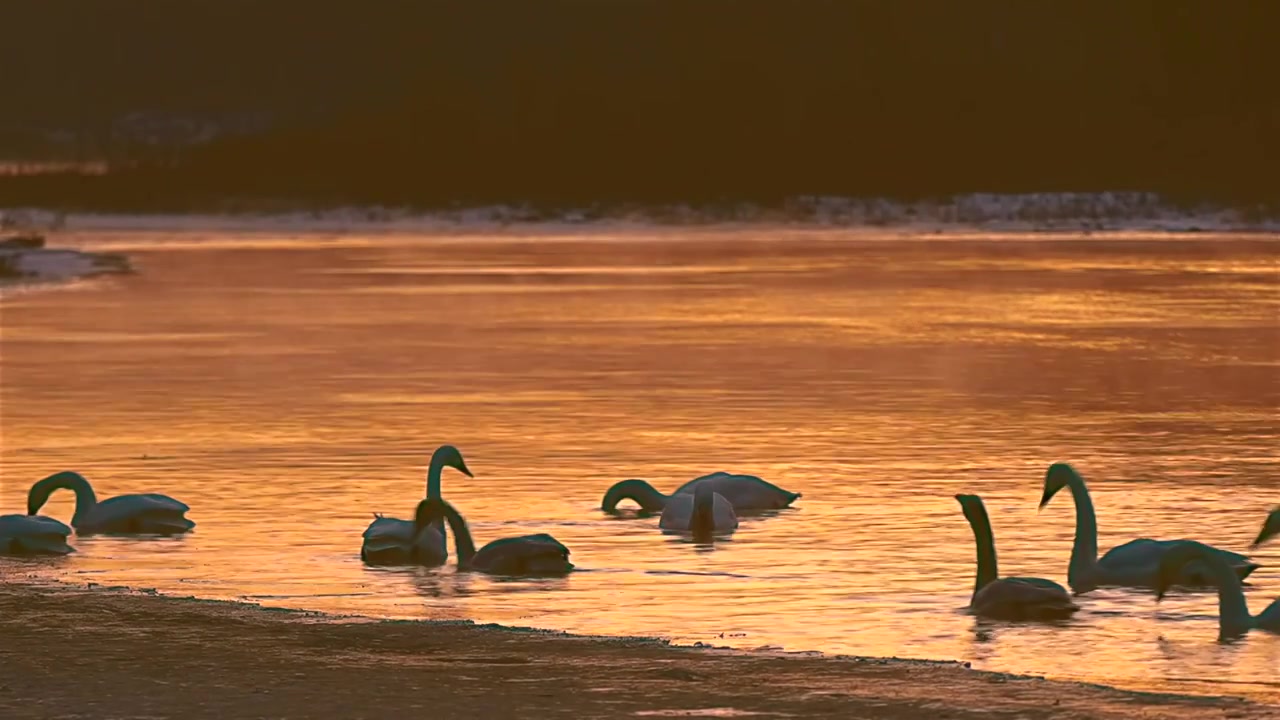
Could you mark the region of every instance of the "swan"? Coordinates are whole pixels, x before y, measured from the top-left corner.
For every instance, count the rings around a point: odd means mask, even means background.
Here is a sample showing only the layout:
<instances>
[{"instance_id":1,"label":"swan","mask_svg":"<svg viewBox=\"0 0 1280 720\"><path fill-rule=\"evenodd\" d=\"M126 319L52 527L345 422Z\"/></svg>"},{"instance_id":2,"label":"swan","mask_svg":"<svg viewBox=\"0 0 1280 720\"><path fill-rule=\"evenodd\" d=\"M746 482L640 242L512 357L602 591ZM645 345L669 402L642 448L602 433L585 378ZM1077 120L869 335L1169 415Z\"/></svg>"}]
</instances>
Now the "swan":
<instances>
[{"instance_id":1,"label":"swan","mask_svg":"<svg viewBox=\"0 0 1280 720\"><path fill-rule=\"evenodd\" d=\"M958 494L954 497L960 504L974 534L977 550L977 573L970 608L974 615L999 620L1051 620L1067 618L1080 609L1061 585L1046 579L1030 577L999 577L997 558L989 516L981 498L976 495Z\"/></svg>"},{"instance_id":2,"label":"swan","mask_svg":"<svg viewBox=\"0 0 1280 720\"><path fill-rule=\"evenodd\" d=\"M28 493L28 515L35 515L57 489L69 489L75 493L76 503L71 525L79 535L103 533L110 534L161 534L168 535L186 533L197 524L184 516L190 506L171 497L160 494L129 494L112 497L99 502L89 482L81 474L71 471L63 471L49 476L35 483Z\"/></svg>"},{"instance_id":3,"label":"swan","mask_svg":"<svg viewBox=\"0 0 1280 720\"><path fill-rule=\"evenodd\" d=\"M738 521L733 505L723 496L713 490L713 484L703 483L696 486L692 494L683 493L674 495L669 498L660 518L659 525L660 529L671 531L690 531L697 537L730 532L738 527Z\"/></svg>"},{"instance_id":4,"label":"swan","mask_svg":"<svg viewBox=\"0 0 1280 720\"><path fill-rule=\"evenodd\" d=\"M371 564L402 564L417 563L434 566L444 564L447 559L447 544L442 521L438 521L422 533L416 533L413 521L385 517L375 512L375 519L362 534L361 560ZM452 445L442 445L433 453L429 464L426 491L426 498L441 498L441 475L444 467L452 467L468 477L475 477L467 467L460 451Z\"/></svg>"},{"instance_id":5,"label":"swan","mask_svg":"<svg viewBox=\"0 0 1280 720\"><path fill-rule=\"evenodd\" d=\"M1253 628L1280 634L1280 599L1273 601L1261 614L1254 616L1249 613L1237 570L1228 563L1220 550L1195 541L1177 541L1160 558L1157 581L1155 585L1157 602L1161 601L1170 587L1178 584L1184 567L1189 563L1198 562L1210 572L1218 588L1219 602L1219 640L1225 640L1241 636Z\"/></svg>"},{"instance_id":6,"label":"swan","mask_svg":"<svg viewBox=\"0 0 1280 720\"><path fill-rule=\"evenodd\" d=\"M1076 531L1068 571L1068 584L1075 594L1082 594L1103 586L1154 587L1161 556L1180 540L1167 541L1139 538L1115 547L1098 559L1096 514L1084 479L1068 463L1053 463L1046 473L1040 508L1044 507L1064 486L1070 489L1076 508ZM1189 588L1214 585L1213 574L1201 562L1193 561L1182 566L1179 584ZM1258 567L1242 555L1214 548L1243 580Z\"/></svg>"},{"instance_id":7,"label":"swan","mask_svg":"<svg viewBox=\"0 0 1280 720\"><path fill-rule=\"evenodd\" d=\"M0 554L11 555L35 555L42 554L65 555L76 551L66 542L73 529L55 519L39 515L8 514L0 516Z\"/></svg>"},{"instance_id":8,"label":"swan","mask_svg":"<svg viewBox=\"0 0 1280 720\"><path fill-rule=\"evenodd\" d=\"M1260 546L1276 535L1280 535L1280 506L1278 506L1268 515L1256 540L1252 543L1251 548L1256 548Z\"/></svg>"},{"instance_id":9,"label":"swan","mask_svg":"<svg viewBox=\"0 0 1280 720\"><path fill-rule=\"evenodd\" d=\"M670 496L664 495L644 480L632 479L622 481L609 488L602 501L601 508L605 513L614 513L619 502L625 499L632 499L646 512L657 512L663 510L673 497L692 493L696 487L706 483L731 503L736 510L745 511L780 509L790 506L802 494L789 492L758 477L717 471L694 479L681 486Z\"/></svg>"},{"instance_id":10,"label":"swan","mask_svg":"<svg viewBox=\"0 0 1280 720\"><path fill-rule=\"evenodd\" d=\"M542 533L501 539L490 542L477 551L466 522L451 504L439 497L429 497L419 503L415 516L414 527L415 533L426 533L443 518L447 521L455 539L459 570L473 570L495 575L518 576L543 575L562 575L574 570L574 565L567 559L571 551L548 534ZM420 545L415 544L414 551L419 551Z\"/></svg>"}]
</instances>

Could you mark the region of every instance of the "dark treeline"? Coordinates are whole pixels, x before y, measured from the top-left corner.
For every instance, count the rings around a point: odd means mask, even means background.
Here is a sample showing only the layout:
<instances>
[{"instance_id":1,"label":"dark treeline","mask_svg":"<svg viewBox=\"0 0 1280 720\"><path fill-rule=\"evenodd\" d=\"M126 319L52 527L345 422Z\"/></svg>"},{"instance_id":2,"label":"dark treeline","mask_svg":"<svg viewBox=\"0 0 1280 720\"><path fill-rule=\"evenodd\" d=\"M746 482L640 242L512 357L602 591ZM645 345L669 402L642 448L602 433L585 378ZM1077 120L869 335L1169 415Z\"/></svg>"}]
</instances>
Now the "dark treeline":
<instances>
[{"instance_id":1,"label":"dark treeline","mask_svg":"<svg viewBox=\"0 0 1280 720\"><path fill-rule=\"evenodd\" d=\"M280 120L268 134L221 141L186 153L176 167L141 167L100 178L0 180L0 200L48 204L61 198L101 204L182 203L226 196L395 203L770 200L802 193L914 196L973 191L1152 190L1186 198L1247 202L1280 199L1280 82L1274 72L1280 29L1280 3L1234 0L1002 1L932 2L897 0L452 0L372 3L223 0L0 3L0 24L29 29L7 38L0 62L9 74L5 110L23 121L88 125L137 108L193 111L268 110Z\"/></svg>"}]
</instances>

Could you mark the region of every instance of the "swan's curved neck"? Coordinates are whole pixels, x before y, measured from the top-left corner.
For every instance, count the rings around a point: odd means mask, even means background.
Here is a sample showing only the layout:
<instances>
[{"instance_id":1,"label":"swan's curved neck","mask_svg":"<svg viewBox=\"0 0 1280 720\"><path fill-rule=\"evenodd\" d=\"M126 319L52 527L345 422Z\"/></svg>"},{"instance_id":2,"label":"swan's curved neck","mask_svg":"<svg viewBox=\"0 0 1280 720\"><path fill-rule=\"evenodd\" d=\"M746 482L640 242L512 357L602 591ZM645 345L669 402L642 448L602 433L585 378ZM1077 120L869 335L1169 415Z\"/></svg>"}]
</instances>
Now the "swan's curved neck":
<instances>
[{"instance_id":1,"label":"swan's curved neck","mask_svg":"<svg viewBox=\"0 0 1280 720\"><path fill-rule=\"evenodd\" d=\"M465 519L450 505L446 503L444 507L445 517L455 540L458 567L464 567L469 566L476 553L476 548Z\"/></svg>"},{"instance_id":2,"label":"swan's curved neck","mask_svg":"<svg viewBox=\"0 0 1280 720\"><path fill-rule=\"evenodd\" d=\"M646 481L637 479L631 479L622 481L612 486L606 493L601 505L603 512L614 512L621 501L629 499L635 502L646 512L656 512L664 509L669 496L664 495Z\"/></svg>"},{"instance_id":3,"label":"swan's curved neck","mask_svg":"<svg viewBox=\"0 0 1280 720\"><path fill-rule=\"evenodd\" d=\"M975 597L985 587L998 578L998 565L997 556L994 545L994 539L990 521L985 509L974 508L973 517L966 513L974 535L976 547L977 569L973 593Z\"/></svg>"},{"instance_id":4,"label":"swan's curved neck","mask_svg":"<svg viewBox=\"0 0 1280 720\"><path fill-rule=\"evenodd\" d=\"M87 479L77 473L69 471L63 471L45 478L34 485L29 494L29 505L34 505L29 510L33 513L43 506L49 496L58 489L67 489L74 492L76 499L76 505L72 522L73 526L81 522L97 505L96 494ZM38 498L38 503L31 503L30 499Z\"/></svg>"},{"instance_id":5,"label":"swan's curved neck","mask_svg":"<svg viewBox=\"0 0 1280 720\"><path fill-rule=\"evenodd\" d=\"M1097 563L1098 550L1096 513L1087 487L1080 476L1073 473L1067 482L1072 495L1076 511L1076 529L1068 571L1068 581L1073 587L1083 583L1085 579L1094 569Z\"/></svg>"},{"instance_id":6,"label":"swan's curved neck","mask_svg":"<svg viewBox=\"0 0 1280 720\"><path fill-rule=\"evenodd\" d=\"M433 456L429 464L426 491L426 498L440 499L442 495L441 478L444 465L437 456Z\"/></svg>"},{"instance_id":7,"label":"swan's curved neck","mask_svg":"<svg viewBox=\"0 0 1280 720\"><path fill-rule=\"evenodd\" d=\"M1221 557L1211 556L1209 552L1199 554L1213 575L1218 589L1220 628L1220 635L1224 637L1235 636L1246 632L1256 625L1256 621L1248 611L1246 599L1238 575Z\"/></svg>"}]
</instances>

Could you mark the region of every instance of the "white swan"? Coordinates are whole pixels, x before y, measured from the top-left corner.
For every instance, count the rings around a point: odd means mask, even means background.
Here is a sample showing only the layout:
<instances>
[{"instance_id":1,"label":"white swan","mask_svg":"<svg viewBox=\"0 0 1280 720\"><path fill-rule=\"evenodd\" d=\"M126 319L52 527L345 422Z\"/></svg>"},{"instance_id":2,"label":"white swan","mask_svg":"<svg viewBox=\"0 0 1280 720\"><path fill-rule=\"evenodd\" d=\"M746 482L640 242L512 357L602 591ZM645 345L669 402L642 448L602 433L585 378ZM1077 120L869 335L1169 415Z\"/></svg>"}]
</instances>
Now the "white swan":
<instances>
[{"instance_id":1,"label":"white swan","mask_svg":"<svg viewBox=\"0 0 1280 720\"><path fill-rule=\"evenodd\" d=\"M473 570L490 574L511 576L562 575L574 570L574 565L568 559L570 552L564 545L548 534L543 533L500 539L489 543L477 551L465 520L450 503L438 497L426 499L420 502L415 515L415 533L429 532L432 525L446 519L455 539L459 570Z\"/></svg>"},{"instance_id":2,"label":"white swan","mask_svg":"<svg viewBox=\"0 0 1280 720\"><path fill-rule=\"evenodd\" d=\"M1065 487L1070 489L1076 506L1076 531L1068 571L1068 584L1075 594L1082 594L1103 586L1154 587L1160 559L1178 540L1165 541L1141 538L1116 546L1098 559L1096 515L1088 490L1082 477L1068 463L1055 463L1047 470L1040 507L1044 507L1058 491ZM1188 587L1200 587L1214 584L1213 575L1202 562L1193 561L1181 566L1179 584ZM1214 548L1242 580L1259 567L1243 555Z\"/></svg>"},{"instance_id":3,"label":"white swan","mask_svg":"<svg viewBox=\"0 0 1280 720\"><path fill-rule=\"evenodd\" d=\"M190 509L186 504L163 494L130 494L115 496L99 502L92 487L82 475L71 471L64 471L49 476L37 482L31 487L28 497L28 515L35 515L57 489L69 489L75 493L76 503L75 510L70 524L78 534L159 534L168 535L184 533L192 529L196 524L184 515Z\"/></svg>"},{"instance_id":4,"label":"white swan","mask_svg":"<svg viewBox=\"0 0 1280 720\"><path fill-rule=\"evenodd\" d=\"M64 555L76 551L66 542L73 529L58 520L44 516L34 515L9 514L0 516L0 554L11 555Z\"/></svg>"},{"instance_id":5,"label":"white swan","mask_svg":"<svg viewBox=\"0 0 1280 720\"><path fill-rule=\"evenodd\" d=\"M960 504L974 534L977 551L977 572L970 608L974 615L1001 620L1054 620L1067 618L1079 610L1064 587L1050 580L1031 577L999 577L997 557L990 520L983 501L978 495L958 494L954 496Z\"/></svg>"},{"instance_id":6,"label":"white swan","mask_svg":"<svg viewBox=\"0 0 1280 720\"><path fill-rule=\"evenodd\" d=\"M1260 546L1276 535L1280 535L1280 506L1277 506L1266 518L1257 538L1252 544L1250 548L1255 548Z\"/></svg>"},{"instance_id":7,"label":"white swan","mask_svg":"<svg viewBox=\"0 0 1280 720\"><path fill-rule=\"evenodd\" d=\"M1219 602L1219 640L1225 640L1238 637L1253 629L1259 629L1273 633L1280 633L1280 599L1273 601L1261 614L1254 616L1249 613L1239 577L1235 569L1228 564L1219 550L1195 541L1178 541L1161 557L1155 589L1158 603L1171 586L1179 584L1182 569L1187 563L1198 562L1211 573L1218 588Z\"/></svg>"},{"instance_id":8,"label":"white swan","mask_svg":"<svg viewBox=\"0 0 1280 720\"><path fill-rule=\"evenodd\" d=\"M445 564L447 558L447 544L442 521L438 521L422 533L416 533L413 521L386 517L375 513L375 519L362 534L361 558L365 563L382 565L415 563L432 566ZM433 453L429 464L426 491L426 498L441 498L441 475L444 467L451 467L469 477L473 477L458 449L451 445L442 445Z\"/></svg>"},{"instance_id":9,"label":"white swan","mask_svg":"<svg viewBox=\"0 0 1280 720\"><path fill-rule=\"evenodd\" d=\"M738 527L738 520L733 506L725 497L714 491L710 483L703 483L695 487L692 494L678 494L669 498L663 511L659 523L660 529L671 531L691 532L696 536L706 536L731 532Z\"/></svg>"},{"instance_id":10,"label":"white swan","mask_svg":"<svg viewBox=\"0 0 1280 720\"><path fill-rule=\"evenodd\" d=\"M721 495L739 511L781 509L789 506L802 495L785 490L756 476L727 473L723 471L717 471L694 479L681 486L670 496L664 495L644 480L632 479L622 481L609 488L602 501L602 510L607 513L614 513L619 502L626 499L634 500L645 512L662 511L673 497L692 493L695 488L703 484L709 484L715 492Z\"/></svg>"}]
</instances>

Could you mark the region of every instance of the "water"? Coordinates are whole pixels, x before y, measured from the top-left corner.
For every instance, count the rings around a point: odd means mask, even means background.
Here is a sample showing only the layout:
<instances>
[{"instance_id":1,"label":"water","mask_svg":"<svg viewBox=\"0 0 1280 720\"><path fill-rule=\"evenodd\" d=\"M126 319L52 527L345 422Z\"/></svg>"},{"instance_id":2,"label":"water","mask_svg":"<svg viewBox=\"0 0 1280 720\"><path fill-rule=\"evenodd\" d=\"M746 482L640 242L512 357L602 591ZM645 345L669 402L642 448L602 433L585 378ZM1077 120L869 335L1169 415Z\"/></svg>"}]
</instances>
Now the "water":
<instances>
[{"instance_id":1,"label":"water","mask_svg":"<svg viewBox=\"0 0 1280 720\"><path fill-rule=\"evenodd\" d=\"M21 512L29 483L57 469L79 468L103 495L159 490L190 503L197 532L175 540L74 539L80 552L61 561L6 562L5 569L72 581L156 588L164 592L389 617L463 618L591 633L658 635L680 642L972 661L979 668L1091 680L1129 687L1279 697L1280 638L1257 632L1238 644L1217 644L1215 596L1178 594L1157 605L1148 593L1106 589L1081 598L1084 609L1067 627L987 625L963 613L973 581L973 541L953 494L980 492L991 511L1003 572L1064 580L1074 523L1069 495L1036 513L1044 470L1053 460L1072 460L1091 483L1104 549L1138 536L1191 537L1243 552L1280 494L1280 302L1276 238L1219 235L999 236L881 236L860 232L739 228L593 231L476 231L417 236L199 232L85 233L64 238L79 247L130 253L140 274L3 297L1 509ZM557 580L498 580L441 569L372 569L359 563L360 535L375 511L411 518L431 450L445 441L460 446L476 479L445 471L445 495L468 517L479 540L545 530L569 545L582 572ZM656 519L608 519L597 507L614 481L639 476L668 491L693 476L720 469L757 474L805 495L791 511L746 520L731 540L704 547L658 533ZM1280 593L1280 543L1260 550L1248 598L1255 613ZM45 512L69 520L73 498L62 492Z\"/></svg>"}]
</instances>

